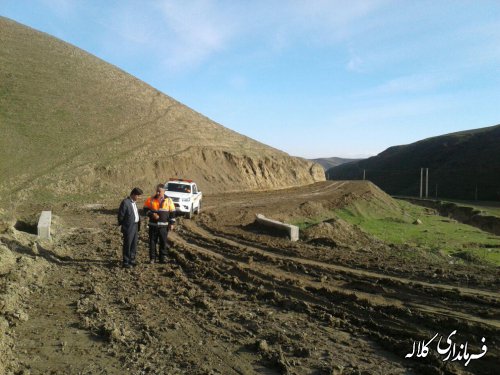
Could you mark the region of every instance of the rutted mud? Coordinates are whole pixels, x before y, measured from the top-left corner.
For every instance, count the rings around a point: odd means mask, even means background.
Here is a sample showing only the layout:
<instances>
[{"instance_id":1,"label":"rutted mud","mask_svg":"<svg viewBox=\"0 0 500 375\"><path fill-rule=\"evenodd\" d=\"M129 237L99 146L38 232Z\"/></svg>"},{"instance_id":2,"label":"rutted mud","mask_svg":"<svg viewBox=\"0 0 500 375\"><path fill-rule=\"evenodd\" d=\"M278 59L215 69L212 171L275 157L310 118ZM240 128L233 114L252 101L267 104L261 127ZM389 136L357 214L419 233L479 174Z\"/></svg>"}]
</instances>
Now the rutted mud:
<instances>
[{"instance_id":1,"label":"rutted mud","mask_svg":"<svg viewBox=\"0 0 500 375\"><path fill-rule=\"evenodd\" d=\"M498 344L500 301L498 293L498 270L476 266L450 265L447 259L428 258L417 252L414 263L404 256L413 249L390 247L345 224L331 222L327 237L322 229L296 243L258 231L252 224L256 212L284 221L305 213L312 215L354 199L369 199L366 187L328 182L279 192L231 194L207 197L203 211L194 221L180 220L177 232L170 236L173 245L166 265L147 265L146 233L142 231L138 266L130 271L119 268L121 238L115 223L115 209L68 209L58 212L64 227L58 238L40 254L26 252L23 256L47 264L43 280L24 302L30 318L20 319L10 316L7 373L55 374L253 374L495 374L498 370ZM481 337L487 338L488 354L465 367L463 363L444 361L434 350L425 358L405 359L415 340L428 340L438 333L446 337L457 329L457 342L469 341L469 352L480 353ZM1 241L13 250L15 241L3 236Z\"/></svg>"}]
</instances>

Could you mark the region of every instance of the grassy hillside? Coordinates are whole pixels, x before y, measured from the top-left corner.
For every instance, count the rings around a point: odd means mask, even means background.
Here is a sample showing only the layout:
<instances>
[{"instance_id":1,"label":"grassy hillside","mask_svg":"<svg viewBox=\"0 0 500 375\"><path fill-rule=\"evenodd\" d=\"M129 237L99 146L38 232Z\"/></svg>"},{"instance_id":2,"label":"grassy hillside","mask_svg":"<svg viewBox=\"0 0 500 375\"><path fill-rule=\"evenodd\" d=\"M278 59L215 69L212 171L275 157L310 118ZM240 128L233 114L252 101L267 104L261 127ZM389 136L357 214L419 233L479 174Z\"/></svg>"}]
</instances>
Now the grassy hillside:
<instances>
[{"instance_id":1,"label":"grassy hillside","mask_svg":"<svg viewBox=\"0 0 500 375\"><path fill-rule=\"evenodd\" d=\"M431 138L407 145L391 147L375 157L335 167L328 170L327 175L329 179L360 179L366 170L366 178L373 182L390 194L415 196L419 195L420 183L420 168L429 168L429 197L437 197L470 200L500 200L500 125L490 127L459 132Z\"/></svg>"},{"instance_id":2,"label":"grassy hillside","mask_svg":"<svg viewBox=\"0 0 500 375\"><path fill-rule=\"evenodd\" d=\"M324 158L310 159L310 160L319 164L325 169L325 171L333 167L338 166L343 164L361 160L362 159L350 159L335 157L332 157L328 158Z\"/></svg>"},{"instance_id":3,"label":"grassy hillside","mask_svg":"<svg viewBox=\"0 0 500 375\"><path fill-rule=\"evenodd\" d=\"M309 161L293 157L227 129L115 67L67 43L4 18L0 18L0 124L2 135L0 139L0 196L11 201L22 200L26 193L15 195L23 190L36 191L38 200L69 200L102 195L108 196L125 193L135 184L149 191L154 184L174 175L198 179L199 186L205 191L279 188L310 183L324 179L324 172L320 166Z\"/></svg>"}]
</instances>

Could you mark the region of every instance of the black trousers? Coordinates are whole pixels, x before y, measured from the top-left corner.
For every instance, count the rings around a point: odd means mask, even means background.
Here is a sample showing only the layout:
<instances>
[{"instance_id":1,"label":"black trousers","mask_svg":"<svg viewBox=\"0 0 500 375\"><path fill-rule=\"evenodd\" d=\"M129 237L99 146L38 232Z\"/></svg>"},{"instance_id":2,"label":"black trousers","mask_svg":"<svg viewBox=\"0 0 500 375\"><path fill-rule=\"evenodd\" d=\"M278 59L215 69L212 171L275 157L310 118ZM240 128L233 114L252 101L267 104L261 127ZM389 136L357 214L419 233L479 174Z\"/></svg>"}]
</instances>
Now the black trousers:
<instances>
[{"instance_id":1,"label":"black trousers","mask_svg":"<svg viewBox=\"0 0 500 375\"><path fill-rule=\"evenodd\" d=\"M165 261L167 256L167 252L168 246L167 244L168 228L167 226L149 226L149 250L150 260L156 260L157 256L157 245L159 242L159 261Z\"/></svg>"},{"instance_id":2,"label":"black trousers","mask_svg":"<svg viewBox=\"0 0 500 375\"><path fill-rule=\"evenodd\" d=\"M123 233L123 265L131 265L135 263L136 259L137 250L138 234L138 224L136 224L128 231Z\"/></svg>"}]
</instances>

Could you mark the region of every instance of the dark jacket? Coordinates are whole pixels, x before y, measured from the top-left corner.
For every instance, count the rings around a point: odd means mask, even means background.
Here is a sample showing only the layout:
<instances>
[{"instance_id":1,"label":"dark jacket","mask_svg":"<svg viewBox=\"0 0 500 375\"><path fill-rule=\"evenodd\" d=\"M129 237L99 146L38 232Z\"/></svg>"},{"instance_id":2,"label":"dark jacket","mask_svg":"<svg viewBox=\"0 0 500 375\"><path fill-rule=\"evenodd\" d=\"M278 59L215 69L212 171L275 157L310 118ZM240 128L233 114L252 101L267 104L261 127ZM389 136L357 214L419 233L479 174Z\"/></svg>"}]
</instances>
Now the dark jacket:
<instances>
[{"instance_id":1,"label":"dark jacket","mask_svg":"<svg viewBox=\"0 0 500 375\"><path fill-rule=\"evenodd\" d=\"M135 218L134 211L132 204L132 198L128 197L122 201L119 208L118 213L118 225L120 225L122 233L129 232L132 228L135 222ZM140 231L140 215L138 209L139 219L138 228Z\"/></svg>"}]
</instances>

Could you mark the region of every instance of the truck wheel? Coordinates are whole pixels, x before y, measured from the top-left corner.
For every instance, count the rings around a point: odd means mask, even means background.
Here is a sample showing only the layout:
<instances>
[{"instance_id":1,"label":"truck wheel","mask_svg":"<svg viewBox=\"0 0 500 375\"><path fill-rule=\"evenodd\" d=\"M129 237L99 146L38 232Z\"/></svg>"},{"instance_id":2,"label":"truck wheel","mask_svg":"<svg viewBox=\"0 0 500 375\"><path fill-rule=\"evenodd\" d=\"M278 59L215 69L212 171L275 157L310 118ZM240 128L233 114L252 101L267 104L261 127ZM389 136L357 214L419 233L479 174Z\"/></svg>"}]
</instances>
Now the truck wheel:
<instances>
[{"instance_id":1,"label":"truck wheel","mask_svg":"<svg viewBox=\"0 0 500 375\"><path fill-rule=\"evenodd\" d=\"M196 211L196 214L199 214L201 210L201 201L200 201Z\"/></svg>"},{"instance_id":2,"label":"truck wheel","mask_svg":"<svg viewBox=\"0 0 500 375\"><path fill-rule=\"evenodd\" d=\"M193 217L193 205L191 205L191 209L190 210L187 214L187 218L190 219Z\"/></svg>"}]
</instances>

